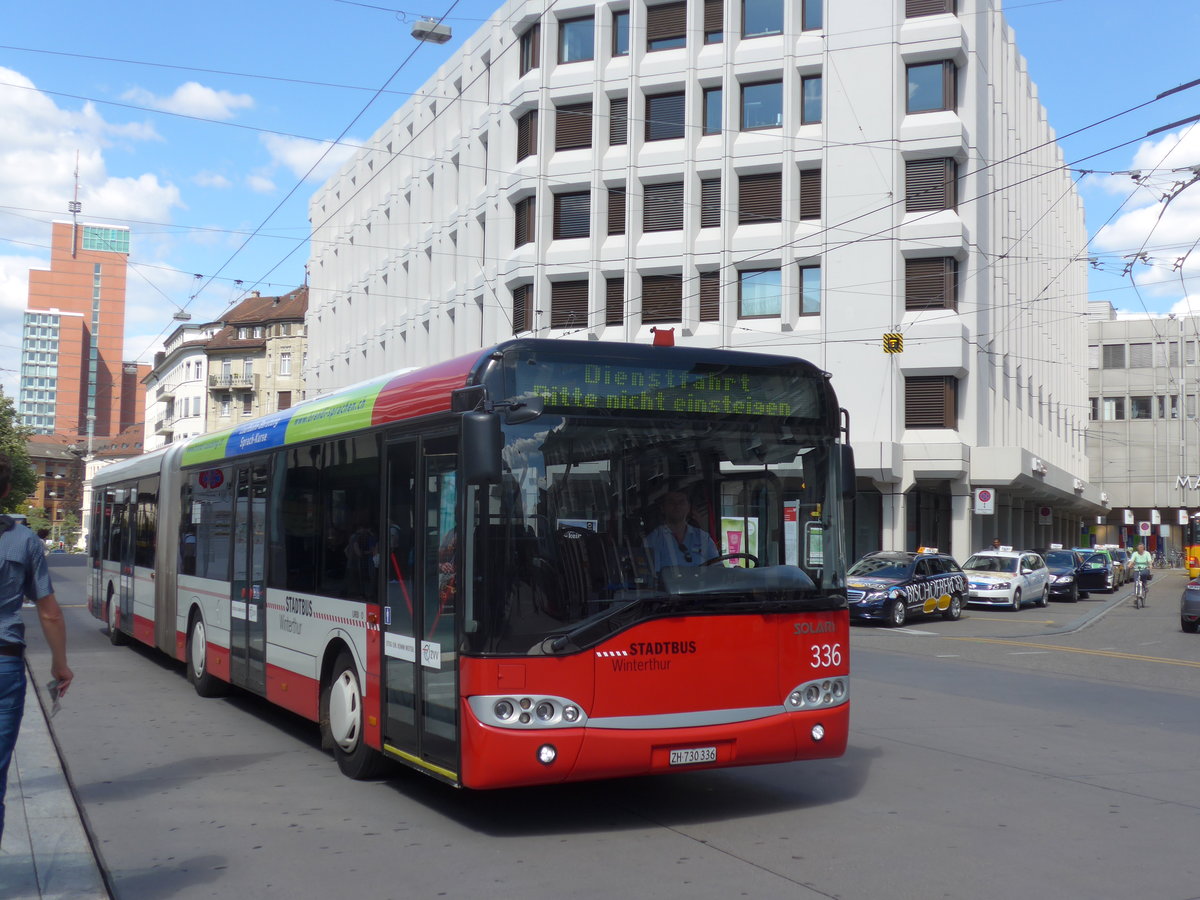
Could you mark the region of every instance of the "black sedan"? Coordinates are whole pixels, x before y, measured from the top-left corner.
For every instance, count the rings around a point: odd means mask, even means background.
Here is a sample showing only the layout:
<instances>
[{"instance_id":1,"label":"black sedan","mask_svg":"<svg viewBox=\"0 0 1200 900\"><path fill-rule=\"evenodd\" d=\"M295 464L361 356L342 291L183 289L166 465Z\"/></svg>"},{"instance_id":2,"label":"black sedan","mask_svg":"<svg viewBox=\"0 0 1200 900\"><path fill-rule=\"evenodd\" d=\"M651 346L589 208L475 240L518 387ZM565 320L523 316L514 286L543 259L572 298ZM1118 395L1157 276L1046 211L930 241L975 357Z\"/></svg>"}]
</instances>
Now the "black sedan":
<instances>
[{"instance_id":1,"label":"black sedan","mask_svg":"<svg viewBox=\"0 0 1200 900\"><path fill-rule=\"evenodd\" d=\"M1200 629L1200 579L1193 579L1187 583L1182 594L1180 612L1182 630L1191 633L1197 633Z\"/></svg>"},{"instance_id":2,"label":"black sedan","mask_svg":"<svg viewBox=\"0 0 1200 900\"><path fill-rule=\"evenodd\" d=\"M1106 580L1109 575L1109 560L1101 554L1089 554L1069 549L1040 549L1035 551L1043 557L1051 574L1049 599L1076 602L1091 591L1102 591L1106 589Z\"/></svg>"}]
</instances>

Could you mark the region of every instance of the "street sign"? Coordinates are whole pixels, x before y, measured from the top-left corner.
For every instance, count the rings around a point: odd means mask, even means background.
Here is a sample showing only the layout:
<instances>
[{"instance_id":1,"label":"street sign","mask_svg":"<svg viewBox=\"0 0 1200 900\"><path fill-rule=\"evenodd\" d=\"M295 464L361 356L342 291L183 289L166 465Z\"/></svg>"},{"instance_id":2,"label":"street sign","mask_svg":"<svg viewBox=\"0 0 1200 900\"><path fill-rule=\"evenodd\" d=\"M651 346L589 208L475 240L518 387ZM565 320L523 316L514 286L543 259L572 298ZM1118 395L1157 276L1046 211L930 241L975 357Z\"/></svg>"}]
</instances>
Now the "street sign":
<instances>
[{"instance_id":1,"label":"street sign","mask_svg":"<svg viewBox=\"0 0 1200 900\"><path fill-rule=\"evenodd\" d=\"M1038 508L1039 524L1044 525L1052 524L1052 508L1048 506L1041 506Z\"/></svg>"},{"instance_id":2,"label":"street sign","mask_svg":"<svg viewBox=\"0 0 1200 900\"><path fill-rule=\"evenodd\" d=\"M1150 536L1152 527L1152 523L1148 521L1138 521L1138 532L1139 536L1146 537Z\"/></svg>"},{"instance_id":3,"label":"street sign","mask_svg":"<svg viewBox=\"0 0 1200 900\"><path fill-rule=\"evenodd\" d=\"M887 354L903 353L903 334L899 333L883 333L883 350Z\"/></svg>"},{"instance_id":4,"label":"street sign","mask_svg":"<svg viewBox=\"0 0 1200 900\"><path fill-rule=\"evenodd\" d=\"M992 515L995 511L995 492L991 489L985 488L981 488L974 491L975 499L975 513L981 515Z\"/></svg>"}]
</instances>

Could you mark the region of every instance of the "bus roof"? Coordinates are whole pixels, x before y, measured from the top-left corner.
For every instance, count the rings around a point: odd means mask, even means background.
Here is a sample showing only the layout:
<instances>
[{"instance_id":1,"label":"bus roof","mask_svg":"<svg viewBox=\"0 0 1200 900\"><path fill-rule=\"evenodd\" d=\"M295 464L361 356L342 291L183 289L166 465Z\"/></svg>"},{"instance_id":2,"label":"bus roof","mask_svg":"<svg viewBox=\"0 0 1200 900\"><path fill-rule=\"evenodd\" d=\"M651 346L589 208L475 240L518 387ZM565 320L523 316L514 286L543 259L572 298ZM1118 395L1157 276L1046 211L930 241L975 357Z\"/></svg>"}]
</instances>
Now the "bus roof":
<instances>
[{"instance_id":1,"label":"bus roof","mask_svg":"<svg viewBox=\"0 0 1200 900\"><path fill-rule=\"evenodd\" d=\"M794 367L826 386L827 378L819 368L801 359L707 348L659 347L608 342L592 342L537 339L516 339L425 368L390 373L299 404L291 408L192 439L182 450L182 466L198 465L361 430L406 419L451 410L451 392L474 383L484 367L500 353L522 349L546 352L548 356L565 356L577 361L584 359L610 359L671 361L674 366L687 365L719 358L721 362L760 367ZM825 415L836 413L834 409L823 409Z\"/></svg>"}]
</instances>

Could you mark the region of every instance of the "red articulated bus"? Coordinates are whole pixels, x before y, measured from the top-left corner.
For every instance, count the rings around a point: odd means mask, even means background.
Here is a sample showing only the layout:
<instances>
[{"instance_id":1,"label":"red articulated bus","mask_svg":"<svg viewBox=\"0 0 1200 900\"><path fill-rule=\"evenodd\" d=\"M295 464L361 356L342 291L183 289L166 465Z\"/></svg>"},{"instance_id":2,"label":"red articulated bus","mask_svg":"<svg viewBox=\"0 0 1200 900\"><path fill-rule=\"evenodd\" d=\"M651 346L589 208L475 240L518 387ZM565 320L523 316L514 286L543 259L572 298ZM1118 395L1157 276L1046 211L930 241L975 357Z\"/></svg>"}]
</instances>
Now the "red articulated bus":
<instances>
[{"instance_id":1,"label":"red articulated bus","mask_svg":"<svg viewBox=\"0 0 1200 900\"><path fill-rule=\"evenodd\" d=\"M199 694L212 697L235 685L314 721L345 774L365 778L398 761L459 787L495 788L840 756L848 731L848 617L844 574L843 505L853 495L854 465L828 375L804 360L739 352L572 341L515 340L425 369L396 373L101 470L93 481L90 606L116 644L132 638L180 660Z\"/></svg>"}]
</instances>

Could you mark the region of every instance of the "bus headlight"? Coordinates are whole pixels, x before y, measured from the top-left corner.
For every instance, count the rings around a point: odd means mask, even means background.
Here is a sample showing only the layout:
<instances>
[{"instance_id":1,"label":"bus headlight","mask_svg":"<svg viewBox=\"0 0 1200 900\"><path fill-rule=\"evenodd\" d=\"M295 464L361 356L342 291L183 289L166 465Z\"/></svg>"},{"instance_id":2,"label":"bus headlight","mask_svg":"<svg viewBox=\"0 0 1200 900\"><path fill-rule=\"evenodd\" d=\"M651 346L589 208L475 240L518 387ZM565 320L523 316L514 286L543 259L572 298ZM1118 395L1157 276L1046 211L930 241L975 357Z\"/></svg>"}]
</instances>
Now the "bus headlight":
<instances>
[{"instance_id":1,"label":"bus headlight","mask_svg":"<svg viewBox=\"0 0 1200 900\"><path fill-rule=\"evenodd\" d=\"M792 712L826 709L838 706L848 701L848 679L845 675L821 679L799 685L790 692L784 704L785 710Z\"/></svg>"},{"instance_id":2,"label":"bus headlight","mask_svg":"<svg viewBox=\"0 0 1200 900\"><path fill-rule=\"evenodd\" d=\"M471 711L479 722L486 725L511 729L538 729L576 727L586 724L587 716L580 705L566 698L547 695L524 695L490 696L470 696L467 701Z\"/></svg>"},{"instance_id":3,"label":"bus headlight","mask_svg":"<svg viewBox=\"0 0 1200 900\"><path fill-rule=\"evenodd\" d=\"M545 744L538 749L537 757L539 762L546 766L552 765L555 761L557 756L557 750L553 745Z\"/></svg>"}]
</instances>

